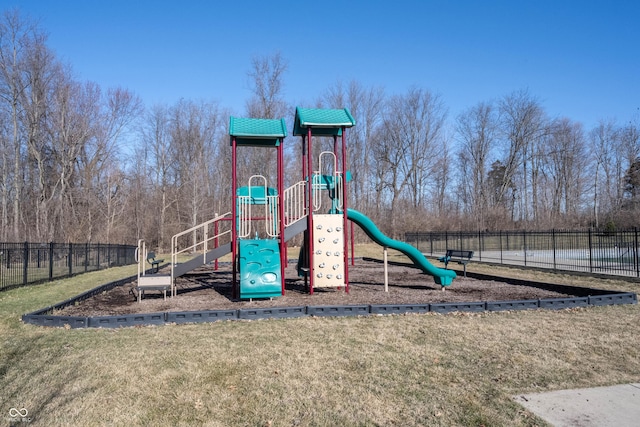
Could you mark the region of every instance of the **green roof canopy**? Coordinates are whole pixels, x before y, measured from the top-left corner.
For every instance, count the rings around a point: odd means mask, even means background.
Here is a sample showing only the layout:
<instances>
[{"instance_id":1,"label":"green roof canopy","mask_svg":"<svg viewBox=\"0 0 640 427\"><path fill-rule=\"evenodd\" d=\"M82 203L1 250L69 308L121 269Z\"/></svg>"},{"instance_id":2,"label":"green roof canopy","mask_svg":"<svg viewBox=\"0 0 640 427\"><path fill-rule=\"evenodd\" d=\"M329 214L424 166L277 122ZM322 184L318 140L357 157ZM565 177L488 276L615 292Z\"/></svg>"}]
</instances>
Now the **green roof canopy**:
<instances>
[{"instance_id":1,"label":"green roof canopy","mask_svg":"<svg viewBox=\"0 0 640 427\"><path fill-rule=\"evenodd\" d=\"M297 107L295 117L293 134L296 136L302 136L307 135L308 128L312 128L312 134L318 136L341 136L343 127L352 127L356 124L354 119L347 108L341 109L306 109Z\"/></svg>"},{"instance_id":2,"label":"green roof canopy","mask_svg":"<svg viewBox=\"0 0 640 427\"><path fill-rule=\"evenodd\" d=\"M236 144L246 146L256 146L275 147L279 145L282 138L286 137L287 133L285 119L279 119L240 118L231 117L230 120L229 134L231 138L236 137Z\"/></svg>"}]
</instances>

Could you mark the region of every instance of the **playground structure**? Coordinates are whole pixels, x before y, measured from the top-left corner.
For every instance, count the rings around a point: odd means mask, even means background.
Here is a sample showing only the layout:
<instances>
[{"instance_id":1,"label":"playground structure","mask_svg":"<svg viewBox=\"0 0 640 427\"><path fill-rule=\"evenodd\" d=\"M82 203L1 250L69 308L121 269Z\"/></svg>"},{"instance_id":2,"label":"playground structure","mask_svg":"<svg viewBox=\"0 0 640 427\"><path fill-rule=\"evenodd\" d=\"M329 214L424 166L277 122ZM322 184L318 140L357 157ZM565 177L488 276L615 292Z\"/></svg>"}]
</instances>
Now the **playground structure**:
<instances>
[{"instance_id":1,"label":"playground structure","mask_svg":"<svg viewBox=\"0 0 640 427\"><path fill-rule=\"evenodd\" d=\"M233 297L237 299L270 298L282 296L285 292L285 267L287 263L287 243L295 236L303 234L297 268L298 276L303 276L310 295L318 288L337 288L349 293L349 262L350 221L358 225L375 242L385 248L395 249L407 255L415 265L434 278L443 288L450 285L456 276L456 272L435 267L412 245L386 237L368 217L348 206L348 186L351 176L347 168L346 130L356 125L348 109L306 109L297 107L294 120L293 135L301 137L301 149L302 163L301 180L284 189L284 154L283 143L287 133L284 119L230 118L229 134L232 151L232 195L231 211L175 235L172 239L171 274L150 274L143 269L147 253L144 241L139 242L138 298L147 289L171 291L171 297L176 295L175 279L196 268L214 262L217 269L217 259L231 252L233 275ZM244 186L239 185L237 168L238 150L244 147L258 147L277 150L277 181L274 188L263 175L252 175ZM314 141L318 138L332 138L334 148L314 156ZM178 261L187 253L194 257L185 262Z\"/></svg>"}]
</instances>

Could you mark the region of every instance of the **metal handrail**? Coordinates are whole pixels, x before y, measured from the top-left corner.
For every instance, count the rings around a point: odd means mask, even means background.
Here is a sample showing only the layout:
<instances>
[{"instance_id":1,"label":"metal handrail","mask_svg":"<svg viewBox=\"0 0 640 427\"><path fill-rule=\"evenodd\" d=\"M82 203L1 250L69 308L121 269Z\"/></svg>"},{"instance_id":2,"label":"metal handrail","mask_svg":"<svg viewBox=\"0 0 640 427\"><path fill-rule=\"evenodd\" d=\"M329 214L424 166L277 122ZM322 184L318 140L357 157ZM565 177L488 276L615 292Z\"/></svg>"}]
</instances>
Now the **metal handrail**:
<instances>
[{"instance_id":1,"label":"metal handrail","mask_svg":"<svg viewBox=\"0 0 640 427\"><path fill-rule=\"evenodd\" d=\"M306 181L300 181L285 189L284 194L284 202L285 212L284 225L289 226L307 215L307 210L304 201L305 201Z\"/></svg>"},{"instance_id":2,"label":"metal handrail","mask_svg":"<svg viewBox=\"0 0 640 427\"><path fill-rule=\"evenodd\" d=\"M222 220L226 220L231 216L231 212L227 212L203 223L197 225L174 235L172 238L172 250L171 259L172 269L177 263L177 256L182 253L193 250L197 250L198 246L202 246L203 258L204 262L206 262L206 254L208 251L208 246L211 241L222 237L227 234L231 234L231 230L223 231L225 232L218 233L211 237L208 234L208 227L213 224ZM201 241L197 241L191 245L178 250L177 245L178 238L191 233L199 231L201 228L203 237Z\"/></svg>"}]
</instances>

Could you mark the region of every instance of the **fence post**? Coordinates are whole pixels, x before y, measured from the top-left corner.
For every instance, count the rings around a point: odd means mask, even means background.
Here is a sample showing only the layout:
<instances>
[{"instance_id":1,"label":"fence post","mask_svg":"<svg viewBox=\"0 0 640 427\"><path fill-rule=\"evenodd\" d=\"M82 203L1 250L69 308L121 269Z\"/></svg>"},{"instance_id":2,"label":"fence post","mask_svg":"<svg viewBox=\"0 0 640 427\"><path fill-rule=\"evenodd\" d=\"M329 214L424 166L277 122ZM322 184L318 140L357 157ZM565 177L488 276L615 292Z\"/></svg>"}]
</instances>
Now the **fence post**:
<instances>
[{"instance_id":1,"label":"fence post","mask_svg":"<svg viewBox=\"0 0 640 427\"><path fill-rule=\"evenodd\" d=\"M593 273L593 243L591 239L591 230L590 228L588 233L589 239L589 273Z\"/></svg>"},{"instance_id":2,"label":"fence post","mask_svg":"<svg viewBox=\"0 0 640 427\"><path fill-rule=\"evenodd\" d=\"M479 229L478 234L479 253L479 260L482 261L482 252L483 244L482 237L482 233Z\"/></svg>"},{"instance_id":3,"label":"fence post","mask_svg":"<svg viewBox=\"0 0 640 427\"><path fill-rule=\"evenodd\" d=\"M53 261L54 247L54 243L50 241L49 246L49 281L53 281Z\"/></svg>"},{"instance_id":4,"label":"fence post","mask_svg":"<svg viewBox=\"0 0 640 427\"><path fill-rule=\"evenodd\" d=\"M29 243L25 241L24 243L23 256L23 285L26 285L28 282L28 273L29 251Z\"/></svg>"},{"instance_id":5,"label":"fence post","mask_svg":"<svg viewBox=\"0 0 640 427\"><path fill-rule=\"evenodd\" d=\"M639 253L638 252L639 248L638 229L637 227L634 227L634 260L636 272L637 277L640 277Z\"/></svg>"},{"instance_id":6,"label":"fence post","mask_svg":"<svg viewBox=\"0 0 640 427\"><path fill-rule=\"evenodd\" d=\"M556 270L556 263L557 265L556 256L556 240L555 229L552 229L552 240L553 260L553 269Z\"/></svg>"},{"instance_id":7,"label":"fence post","mask_svg":"<svg viewBox=\"0 0 640 427\"><path fill-rule=\"evenodd\" d=\"M524 265L527 266L527 240L526 238L527 234L526 230L523 230L523 239L524 257Z\"/></svg>"},{"instance_id":8,"label":"fence post","mask_svg":"<svg viewBox=\"0 0 640 427\"><path fill-rule=\"evenodd\" d=\"M87 272L88 270L89 256L89 245L87 241L85 244L85 255L84 268L84 272Z\"/></svg>"},{"instance_id":9,"label":"fence post","mask_svg":"<svg viewBox=\"0 0 640 427\"><path fill-rule=\"evenodd\" d=\"M72 276L73 272L73 245L72 243L68 243L68 276Z\"/></svg>"}]
</instances>

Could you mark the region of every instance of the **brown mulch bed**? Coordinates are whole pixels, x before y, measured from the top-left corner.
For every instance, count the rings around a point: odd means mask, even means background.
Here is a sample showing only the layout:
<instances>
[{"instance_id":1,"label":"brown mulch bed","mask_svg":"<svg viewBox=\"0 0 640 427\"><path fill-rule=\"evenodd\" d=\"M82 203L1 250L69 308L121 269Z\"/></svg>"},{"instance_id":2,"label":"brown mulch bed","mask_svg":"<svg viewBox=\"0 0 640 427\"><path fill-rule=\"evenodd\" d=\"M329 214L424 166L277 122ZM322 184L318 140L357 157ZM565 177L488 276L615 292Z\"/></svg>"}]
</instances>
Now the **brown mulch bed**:
<instances>
[{"instance_id":1,"label":"brown mulch bed","mask_svg":"<svg viewBox=\"0 0 640 427\"><path fill-rule=\"evenodd\" d=\"M62 310L56 314L74 316L114 315L174 311L192 311L273 307L372 304L413 304L455 302L522 300L545 298L559 298L572 296L562 292L524 285L490 280L480 280L459 276L444 292L439 285L435 284L433 278L412 267L397 265L389 265L389 291L384 290L384 272L382 263L357 260L356 265L349 268L350 293L336 289L316 289L311 296L304 286L304 280L298 277L293 265L288 266L286 272L286 292L284 296L270 300L239 301L232 298L232 275L228 265L215 272L212 267L203 267L176 280L178 296L164 300L161 292L148 291L140 304L132 291L135 283L120 286Z\"/></svg>"}]
</instances>

